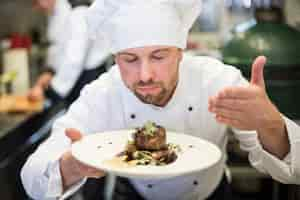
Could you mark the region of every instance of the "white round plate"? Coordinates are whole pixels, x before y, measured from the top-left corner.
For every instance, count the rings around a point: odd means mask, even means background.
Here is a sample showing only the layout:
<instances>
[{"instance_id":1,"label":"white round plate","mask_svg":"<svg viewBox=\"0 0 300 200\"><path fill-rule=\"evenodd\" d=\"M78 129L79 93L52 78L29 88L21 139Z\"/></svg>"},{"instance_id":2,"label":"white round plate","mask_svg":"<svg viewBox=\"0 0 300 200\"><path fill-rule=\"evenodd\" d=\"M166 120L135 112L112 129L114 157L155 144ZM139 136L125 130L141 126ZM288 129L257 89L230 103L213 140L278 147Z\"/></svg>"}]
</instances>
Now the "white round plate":
<instances>
[{"instance_id":1,"label":"white round plate","mask_svg":"<svg viewBox=\"0 0 300 200\"><path fill-rule=\"evenodd\" d=\"M221 152L217 146L209 142L202 139L181 133L167 132L167 143L175 144L180 146L181 150L176 161L170 164L163 166L131 166L115 164L115 162L111 162L117 154L123 151L127 142L134 130L124 130L120 131L114 131L102 133L99 133L87 136L72 145L72 154L76 159L85 164L93 167L113 174L119 176L130 178L144 178L142 179L151 178L169 178L199 171L206 169L216 164L221 158Z\"/></svg>"}]
</instances>

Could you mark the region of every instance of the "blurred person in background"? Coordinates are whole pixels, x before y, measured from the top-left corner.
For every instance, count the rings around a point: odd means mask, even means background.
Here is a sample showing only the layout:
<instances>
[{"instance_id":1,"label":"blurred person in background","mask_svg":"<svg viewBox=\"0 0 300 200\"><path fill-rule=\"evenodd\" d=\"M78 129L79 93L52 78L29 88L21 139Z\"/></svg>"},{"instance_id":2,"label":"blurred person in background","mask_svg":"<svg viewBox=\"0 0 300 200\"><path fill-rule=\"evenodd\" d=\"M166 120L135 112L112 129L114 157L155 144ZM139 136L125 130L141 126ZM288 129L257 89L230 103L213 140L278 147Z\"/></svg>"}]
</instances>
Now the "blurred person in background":
<instances>
[{"instance_id":1,"label":"blurred person in background","mask_svg":"<svg viewBox=\"0 0 300 200\"><path fill-rule=\"evenodd\" d=\"M41 10L51 10L46 8L53 7L53 3L62 4L65 9L64 13L57 16L53 16L52 24L49 25L49 37L57 38L55 45L50 47L47 60L47 70L40 76L35 84L28 94L29 99L34 100L40 100L46 97L55 102L63 100L68 104L72 103L79 95L81 89L84 85L97 78L101 74L106 71L106 61L109 55L105 47L106 46L103 41L99 42L92 42L87 35L87 29L85 19L84 20L85 13L91 2L90 0L70 0L66 2L62 0L57 1L53 0L36 0L40 3L38 8L44 8ZM69 5L70 9L66 9Z\"/></svg>"},{"instance_id":2,"label":"blurred person in background","mask_svg":"<svg viewBox=\"0 0 300 200\"><path fill-rule=\"evenodd\" d=\"M29 96L31 100L36 100L40 99L40 95L39 95L42 91L38 89L46 87L48 85L58 65L61 55L63 42L64 40L63 33L65 30L64 28L67 18L71 11L71 7L68 0L33 0L32 3L34 9L41 12L47 16L48 20L47 34L47 38L50 44L47 51L46 60L46 66L43 67L43 71L38 78L34 86L30 92L29 91Z\"/></svg>"}]
</instances>

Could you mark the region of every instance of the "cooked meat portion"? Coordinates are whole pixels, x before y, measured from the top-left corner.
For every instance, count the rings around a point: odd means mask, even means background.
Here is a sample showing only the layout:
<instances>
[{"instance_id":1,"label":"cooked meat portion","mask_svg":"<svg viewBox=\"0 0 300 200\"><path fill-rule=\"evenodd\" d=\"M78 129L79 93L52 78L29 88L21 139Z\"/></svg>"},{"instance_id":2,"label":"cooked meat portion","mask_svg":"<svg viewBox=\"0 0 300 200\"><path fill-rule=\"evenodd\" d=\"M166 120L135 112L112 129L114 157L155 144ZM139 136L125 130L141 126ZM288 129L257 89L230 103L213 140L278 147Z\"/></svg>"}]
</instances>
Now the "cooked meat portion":
<instances>
[{"instance_id":1,"label":"cooked meat portion","mask_svg":"<svg viewBox=\"0 0 300 200\"><path fill-rule=\"evenodd\" d=\"M135 153L133 152L137 151L137 148L135 144L133 143L128 143L126 146L126 152L132 154L130 153Z\"/></svg>"},{"instance_id":2,"label":"cooked meat portion","mask_svg":"<svg viewBox=\"0 0 300 200\"><path fill-rule=\"evenodd\" d=\"M169 151L168 155L167 156L164 161L168 164L171 163L176 160L178 156L177 155L175 151Z\"/></svg>"},{"instance_id":3,"label":"cooked meat portion","mask_svg":"<svg viewBox=\"0 0 300 200\"><path fill-rule=\"evenodd\" d=\"M166 143L166 130L161 126L156 125L156 124L151 122L147 122L143 127L135 129L137 130L133 134L133 141L128 141L125 150L116 156L122 157L122 160L128 162L134 161L138 165L165 165L174 162L177 158L177 153L178 149L175 145Z\"/></svg>"},{"instance_id":4,"label":"cooked meat portion","mask_svg":"<svg viewBox=\"0 0 300 200\"><path fill-rule=\"evenodd\" d=\"M163 158L168 156L169 152L169 150L158 150L160 151L156 151L152 152L152 157L157 160L159 160Z\"/></svg>"},{"instance_id":5,"label":"cooked meat portion","mask_svg":"<svg viewBox=\"0 0 300 200\"><path fill-rule=\"evenodd\" d=\"M150 133L146 132L146 128L137 129L137 131L134 135L135 144L138 150L158 150L167 149L166 140L166 131L163 127L159 126L156 126L154 132L149 134Z\"/></svg>"}]
</instances>

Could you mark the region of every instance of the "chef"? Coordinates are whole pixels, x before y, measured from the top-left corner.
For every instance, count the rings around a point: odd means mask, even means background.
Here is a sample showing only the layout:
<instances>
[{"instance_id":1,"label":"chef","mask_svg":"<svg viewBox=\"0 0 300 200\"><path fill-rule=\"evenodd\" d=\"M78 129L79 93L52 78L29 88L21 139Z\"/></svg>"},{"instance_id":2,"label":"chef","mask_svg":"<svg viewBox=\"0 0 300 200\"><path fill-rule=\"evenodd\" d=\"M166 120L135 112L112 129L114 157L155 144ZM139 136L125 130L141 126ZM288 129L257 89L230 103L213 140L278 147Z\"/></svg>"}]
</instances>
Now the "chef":
<instances>
[{"instance_id":1,"label":"chef","mask_svg":"<svg viewBox=\"0 0 300 200\"><path fill-rule=\"evenodd\" d=\"M181 132L205 139L219 146L223 153L223 157L217 165L206 170L189 175L160 180L144 179L127 179L127 189L115 190L114 199L180 200L229 199L224 175L228 127L233 129L243 148L249 152L249 160L254 167L286 183L298 182L296 169L300 166L300 162L295 162L300 128L293 122L281 114L268 98L264 87L263 68L266 61L265 57L259 57L253 62L251 82L247 82L242 76L239 70L208 57L193 57L185 55L181 52L186 46L188 32L200 11L201 0L150 0L146 1L136 0L96 0L89 10L87 16L90 34L97 40L105 38L109 41L111 51L115 56L116 65L108 72L84 88L78 100L73 103L67 113L55 122L50 138L39 147L35 153L31 155L22 170L21 175L24 186L29 195L36 199L45 199L66 198L78 190L89 178L96 177L101 181L106 174L76 161L70 151L71 143L93 133L139 127L147 121L153 121L173 131Z\"/></svg>"},{"instance_id":2,"label":"chef","mask_svg":"<svg viewBox=\"0 0 300 200\"><path fill-rule=\"evenodd\" d=\"M106 48L105 41L93 41L88 38L87 33L87 29L85 21L85 14L90 4L91 0L69 0L68 2L71 7L70 13L63 27L61 27L61 37L63 41L60 45L56 52L57 54L57 59L53 59L56 68L42 75L31 90L28 95L30 99L35 100L41 99L45 96L49 98L54 102L62 100L66 100L67 104L72 103L79 95L81 89L84 85L97 78L101 74L106 71L106 63L109 53Z\"/></svg>"}]
</instances>

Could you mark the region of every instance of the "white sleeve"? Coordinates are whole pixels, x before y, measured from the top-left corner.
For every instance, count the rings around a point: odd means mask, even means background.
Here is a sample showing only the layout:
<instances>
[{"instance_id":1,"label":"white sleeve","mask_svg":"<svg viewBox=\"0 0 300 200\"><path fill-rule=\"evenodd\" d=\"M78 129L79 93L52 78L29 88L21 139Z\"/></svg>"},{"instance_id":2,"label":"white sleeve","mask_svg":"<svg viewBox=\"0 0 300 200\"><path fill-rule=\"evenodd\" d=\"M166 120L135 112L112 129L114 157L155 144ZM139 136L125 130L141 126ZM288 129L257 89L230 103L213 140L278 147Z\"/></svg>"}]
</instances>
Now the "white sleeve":
<instances>
[{"instance_id":1,"label":"white sleeve","mask_svg":"<svg viewBox=\"0 0 300 200\"><path fill-rule=\"evenodd\" d=\"M47 51L47 58L46 62L48 66L48 67L52 67L55 72L57 68L57 65L61 59L62 47L65 40L65 32L66 22L68 18L68 16L71 12L71 10L70 6L66 0L59 0L61 1L56 1L54 9L52 15L49 16L48 25L47 35L50 42L50 45Z\"/></svg>"},{"instance_id":2,"label":"white sleeve","mask_svg":"<svg viewBox=\"0 0 300 200\"><path fill-rule=\"evenodd\" d=\"M40 145L36 152L31 155L23 167L21 173L21 177L25 190L32 198L41 200L42 199L54 199L63 197L64 198L72 194L80 188L80 186L84 184L85 180L83 180L77 184L76 184L63 194L62 187L62 182L59 164L59 160L63 153L70 149L71 145L70 140L66 137L64 132L66 128L76 128L84 134L90 134L106 129L106 119L99 120L99 116L106 116L107 102L106 97L95 81L94 84L88 85L82 92L78 100L73 103L67 113L55 122L52 131L51 135L44 143Z\"/></svg>"},{"instance_id":3,"label":"white sleeve","mask_svg":"<svg viewBox=\"0 0 300 200\"><path fill-rule=\"evenodd\" d=\"M278 181L285 183L294 184L300 184L300 132L300 128L297 124L285 117L284 118L285 122L288 133L289 141L291 146L291 150L287 156L282 160L271 154L263 149L260 143L256 132L246 131L234 130L236 136L240 143L242 149L249 152L249 160L253 167L264 173L268 173L273 178Z\"/></svg>"},{"instance_id":4,"label":"white sleeve","mask_svg":"<svg viewBox=\"0 0 300 200\"><path fill-rule=\"evenodd\" d=\"M255 131L244 131L233 129L236 137L240 142L241 149L249 152L249 160L252 166L259 170L261 172L269 174L273 178L278 181L285 183L296 184L300 184L300 127L294 122L286 117L283 116L284 118L288 134L289 140L291 146L291 150L285 159L281 160L276 157L268 152L264 150L261 144ZM241 76L239 80L235 83L238 85L246 85L249 83Z\"/></svg>"},{"instance_id":5,"label":"white sleeve","mask_svg":"<svg viewBox=\"0 0 300 200\"><path fill-rule=\"evenodd\" d=\"M62 97L66 97L74 86L81 74L84 69L85 62L87 51L88 53L89 46L90 41L87 36L87 30L86 23L84 20L85 12L87 8L78 8L73 11L69 17L67 24L66 22L67 27L65 28L67 37L65 42L61 53L62 55L57 67L56 73L54 77L51 82L51 87Z\"/></svg>"}]
</instances>

